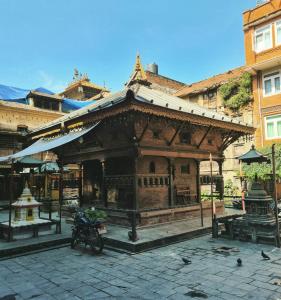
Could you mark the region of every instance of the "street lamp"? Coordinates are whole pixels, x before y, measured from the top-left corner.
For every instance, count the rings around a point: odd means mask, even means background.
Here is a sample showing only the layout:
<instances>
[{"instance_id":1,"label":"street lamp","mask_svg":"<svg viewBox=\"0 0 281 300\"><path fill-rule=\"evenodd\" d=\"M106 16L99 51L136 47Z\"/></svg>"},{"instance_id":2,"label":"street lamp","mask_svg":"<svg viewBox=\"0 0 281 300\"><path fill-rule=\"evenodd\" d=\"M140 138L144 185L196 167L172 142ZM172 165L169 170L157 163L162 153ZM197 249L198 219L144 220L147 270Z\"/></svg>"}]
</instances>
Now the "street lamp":
<instances>
[{"instance_id":1,"label":"street lamp","mask_svg":"<svg viewBox=\"0 0 281 300\"><path fill-rule=\"evenodd\" d=\"M276 174L275 153L275 144L273 144L271 150L272 148L271 154L272 160L269 159L256 150L254 145L252 145L251 150L239 157L238 158L241 162L249 164L254 163L261 163L266 162L264 163L272 164L273 192L273 197L275 204L275 211L276 233L276 247L280 248L280 232L278 214L278 202L277 197L276 178Z\"/></svg>"}]
</instances>

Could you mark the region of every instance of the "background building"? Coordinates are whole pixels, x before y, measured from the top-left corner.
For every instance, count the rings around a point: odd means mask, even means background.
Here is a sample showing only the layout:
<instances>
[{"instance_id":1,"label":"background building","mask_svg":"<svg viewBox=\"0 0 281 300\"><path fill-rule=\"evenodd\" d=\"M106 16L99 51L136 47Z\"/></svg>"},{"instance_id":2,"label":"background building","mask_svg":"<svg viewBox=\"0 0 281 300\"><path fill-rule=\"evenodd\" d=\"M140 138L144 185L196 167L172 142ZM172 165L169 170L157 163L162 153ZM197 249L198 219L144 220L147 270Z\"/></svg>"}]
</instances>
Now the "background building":
<instances>
[{"instance_id":1,"label":"background building","mask_svg":"<svg viewBox=\"0 0 281 300\"><path fill-rule=\"evenodd\" d=\"M246 67L253 75L253 95L254 99L253 112L254 126L257 128L255 134L255 145L259 147L270 145L274 142L281 142L281 49L281 2L278 0L271 0L243 13L243 26L245 37L245 47Z\"/></svg>"}]
</instances>

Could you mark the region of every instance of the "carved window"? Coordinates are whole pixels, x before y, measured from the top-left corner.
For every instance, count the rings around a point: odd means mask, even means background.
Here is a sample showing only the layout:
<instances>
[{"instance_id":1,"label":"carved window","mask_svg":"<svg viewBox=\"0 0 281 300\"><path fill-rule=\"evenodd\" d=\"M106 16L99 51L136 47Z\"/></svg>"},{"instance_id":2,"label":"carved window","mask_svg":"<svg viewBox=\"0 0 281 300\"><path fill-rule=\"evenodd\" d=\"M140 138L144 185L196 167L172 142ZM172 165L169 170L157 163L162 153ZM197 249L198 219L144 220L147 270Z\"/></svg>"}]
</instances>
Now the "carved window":
<instances>
[{"instance_id":1,"label":"carved window","mask_svg":"<svg viewBox=\"0 0 281 300\"><path fill-rule=\"evenodd\" d=\"M155 130L154 132L153 130L153 138L156 139L160 139L160 131Z\"/></svg>"},{"instance_id":2,"label":"carved window","mask_svg":"<svg viewBox=\"0 0 281 300\"><path fill-rule=\"evenodd\" d=\"M150 162L149 167L149 173L155 173L156 169L155 164L152 160L152 162Z\"/></svg>"},{"instance_id":3,"label":"carved window","mask_svg":"<svg viewBox=\"0 0 281 300\"><path fill-rule=\"evenodd\" d=\"M183 164L185 165L181 165L181 173L184 174L190 174L190 165L188 164Z\"/></svg>"},{"instance_id":4,"label":"carved window","mask_svg":"<svg viewBox=\"0 0 281 300\"><path fill-rule=\"evenodd\" d=\"M191 133L189 132L182 132L179 134L180 142L180 143L185 144L191 144Z\"/></svg>"}]
</instances>

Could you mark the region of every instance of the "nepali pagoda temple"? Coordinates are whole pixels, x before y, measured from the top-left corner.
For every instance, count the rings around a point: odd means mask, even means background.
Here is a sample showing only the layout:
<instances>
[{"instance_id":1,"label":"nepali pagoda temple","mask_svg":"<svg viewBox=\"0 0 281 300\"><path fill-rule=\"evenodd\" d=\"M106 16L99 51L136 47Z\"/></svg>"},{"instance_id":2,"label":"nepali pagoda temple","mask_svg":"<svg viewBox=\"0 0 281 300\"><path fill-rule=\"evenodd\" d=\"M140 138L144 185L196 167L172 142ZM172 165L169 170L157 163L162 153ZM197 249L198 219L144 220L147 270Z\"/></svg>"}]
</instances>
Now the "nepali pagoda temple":
<instances>
[{"instance_id":1,"label":"nepali pagoda temple","mask_svg":"<svg viewBox=\"0 0 281 300\"><path fill-rule=\"evenodd\" d=\"M80 189L80 197L81 205L100 207L107 211L111 222L122 224L129 224L129 209L137 211L139 225L145 225L187 218L200 213L200 162L208 160L211 153L213 161L218 163L220 172L222 175L223 151L241 136L253 134L254 130L251 126L228 116L214 112L190 102L154 89L148 81L138 56L130 79L123 90L49 123L33 131L30 135L31 140L35 143L17 155L30 154L51 149L57 154L61 164L79 163L83 174Z\"/></svg>"}]
</instances>

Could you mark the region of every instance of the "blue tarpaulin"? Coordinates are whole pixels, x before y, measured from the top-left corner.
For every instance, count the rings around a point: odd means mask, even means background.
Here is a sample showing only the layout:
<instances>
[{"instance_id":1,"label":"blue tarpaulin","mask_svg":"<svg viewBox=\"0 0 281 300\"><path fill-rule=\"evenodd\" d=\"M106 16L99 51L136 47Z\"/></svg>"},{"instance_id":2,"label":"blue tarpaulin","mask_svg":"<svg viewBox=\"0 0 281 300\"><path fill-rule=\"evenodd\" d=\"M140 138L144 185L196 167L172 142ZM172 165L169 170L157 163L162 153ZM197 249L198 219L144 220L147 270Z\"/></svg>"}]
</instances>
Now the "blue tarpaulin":
<instances>
[{"instance_id":1,"label":"blue tarpaulin","mask_svg":"<svg viewBox=\"0 0 281 300\"><path fill-rule=\"evenodd\" d=\"M27 104L27 101L26 97L30 91L30 90L13 87L2 85L0 83L0 98L1 100L10 101Z\"/></svg>"},{"instance_id":2,"label":"blue tarpaulin","mask_svg":"<svg viewBox=\"0 0 281 300\"><path fill-rule=\"evenodd\" d=\"M92 104L97 101L93 100L94 101L81 101L72 99L64 98L62 102L62 108L63 112L67 112L79 109L91 104Z\"/></svg>"},{"instance_id":3,"label":"blue tarpaulin","mask_svg":"<svg viewBox=\"0 0 281 300\"><path fill-rule=\"evenodd\" d=\"M40 88L36 88L34 91L47 94L52 95L53 95L55 94L51 91L42 87L38 87Z\"/></svg>"},{"instance_id":4,"label":"blue tarpaulin","mask_svg":"<svg viewBox=\"0 0 281 300\"><path fill-rule=\"evenodd\" d=\"M76 130L74 130L64 135L59 136L54 138L42 138L37 141L28 147L14 154L8 156L2 157L0 157L0 162L6 161L10 161L16 159L26 156L28 156L54 149L61 146L71 142L81 137L97 126L99 122L92 126L87 128Z\"/></svg>"},{"instance_id":5,"label":"blue tarpaulin","mask_svg":"<svg viewBox=\"0 0 281 300\"><path fill-rule=\"evenodd\" d=\"M12 87L0 84L0 100L8 101L13 102L25 104L29 104L28 101L27 97L31 90ZM68 112L79 109L95 102L96 101L80 101L78 100L66 98L62 100L62 108L63 112ZM36 89L34 89L34 91L51 95L55 94L51 91L47 89L40 87Z\"/></svg>"}]
</instances>

